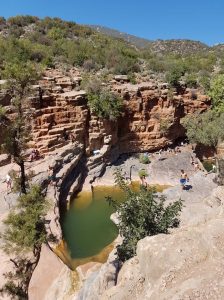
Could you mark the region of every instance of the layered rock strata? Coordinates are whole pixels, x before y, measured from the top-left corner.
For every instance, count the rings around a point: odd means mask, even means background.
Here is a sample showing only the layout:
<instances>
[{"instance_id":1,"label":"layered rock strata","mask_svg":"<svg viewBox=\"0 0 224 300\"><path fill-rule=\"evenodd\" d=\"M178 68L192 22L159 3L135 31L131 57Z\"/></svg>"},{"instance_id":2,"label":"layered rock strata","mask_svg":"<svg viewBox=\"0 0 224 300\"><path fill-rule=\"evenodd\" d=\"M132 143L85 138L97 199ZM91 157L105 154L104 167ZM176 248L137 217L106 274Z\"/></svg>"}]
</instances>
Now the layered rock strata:
<instances>
[{"instance_id":1,"label":"layered rock strata","mask_svg":"<svg viewBox=\"0 0 224 300\"><path fill-rule=\"evenodd\" d=\"M184 135L184 130L180 123L180 119L186 115L196 112L202 112L206 110L210 104L209 98L199 91L183 87L176 91L169 89L168 84L153 80L136 84L132 84L119 81L112 81L108 84L111 90L119 94L123 100L124 106L122 115L117 122L113 122L106 120L101 120L90 111L87 105L86 92L79 89L81 78L78 70L73 69L65 74L61 71L57 70L47 70L39 84L33 87L34 91L34 96L30 98L31 105L33 109L33 124L32 129L33 141L40 150L43 154L68 144L68 135L72 132L74 140L84 145L87 154L91 155L94 150L101 150L107 152L103 147L105 144L110 145L111 149L110 153L119 153L154 150L166 146ZM10 114L10 100L3 92L0 96L0 104L7 107Z\"/></svg>"}]
</instances>

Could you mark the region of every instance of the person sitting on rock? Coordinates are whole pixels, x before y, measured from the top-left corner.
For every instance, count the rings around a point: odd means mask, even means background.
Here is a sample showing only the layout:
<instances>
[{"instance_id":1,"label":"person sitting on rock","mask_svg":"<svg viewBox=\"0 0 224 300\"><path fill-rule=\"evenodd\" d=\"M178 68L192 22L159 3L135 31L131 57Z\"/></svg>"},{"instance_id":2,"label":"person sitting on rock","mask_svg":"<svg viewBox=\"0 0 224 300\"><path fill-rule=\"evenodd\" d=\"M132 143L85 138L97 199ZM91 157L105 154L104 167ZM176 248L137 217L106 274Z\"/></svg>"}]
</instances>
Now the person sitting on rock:
<instances>
[{"instance_id":1,"label":"person sitting on rock","mask_svg":"<svg viewBox=\"0 0 224 300\"><path fill-rule=\"evenodd\" d=\"M31 162L35 160L38 160L40 158L40 154L38 149L34 148L36 149L33 149L30 155L30 157L29 157Z\"/></svg>"},{"instance_id":2,"label":"person sitting on rock","mask_svg":"<svg viewBox=\"0 0 224 300\"><path fill-rule=\"evenodd\" d=\"M66 130L66 128L64 128L62 134L63 139L66 141L69 139L69 135Z\"/></svg>"},{"instance_id":3,"label":"person sitting on rock","mask_svg":"<svg viewBox=\"0 0 224 300\"><path fill-rule=\"evenodd\" d=\"M187 181L189 181L188 175L187 175L183 169L181 171L180 179L180 183L182 187L182 190L184 190L186 185Z\"/></svg>"},{"instance_id":4,"label":"person sitting on rock","mask_svg":"<svg viewBox=\"0 0 224 300\"><path fill-rule=\"evenodd\" d=\"M71 131L69 137L72 142L73 143L74 143L76 138L75 137L74 133L72 132Z\"/></svg>"}]
</instances>

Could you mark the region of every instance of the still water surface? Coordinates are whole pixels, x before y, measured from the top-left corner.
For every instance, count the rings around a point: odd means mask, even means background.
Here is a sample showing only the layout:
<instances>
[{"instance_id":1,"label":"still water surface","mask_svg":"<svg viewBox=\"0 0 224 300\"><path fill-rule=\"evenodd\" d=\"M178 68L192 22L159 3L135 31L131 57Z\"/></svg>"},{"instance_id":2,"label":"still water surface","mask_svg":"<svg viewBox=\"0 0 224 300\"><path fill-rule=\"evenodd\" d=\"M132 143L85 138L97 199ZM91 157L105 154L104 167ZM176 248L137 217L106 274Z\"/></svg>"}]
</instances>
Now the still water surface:
<instances>
[{"instance_id":1,"label":"still water surface","mask_svg":"<svg viewBox=\"0 0 224 300\"><path fill-rule=\"evenodd\" d=\"M74 200L65 216L62 226L65 243L62 248L67 248L67 250L64 249L64 259L73 269L78 265L91 261L105 262L113 246L112 243L116 238L118 234L118 230L115 224L110 219L111 214L115 211L113 209L106 200L106 196L110 196L117 201L122 201L124 198L124 194L119 188L112 186L98 186L94 188L93 196L91 192L80 192ZM132 185L133 189L139 189L139 184L134 182ZM162 191L166 186L157 186L157 190Z\"/></svg>"}]
</instances>

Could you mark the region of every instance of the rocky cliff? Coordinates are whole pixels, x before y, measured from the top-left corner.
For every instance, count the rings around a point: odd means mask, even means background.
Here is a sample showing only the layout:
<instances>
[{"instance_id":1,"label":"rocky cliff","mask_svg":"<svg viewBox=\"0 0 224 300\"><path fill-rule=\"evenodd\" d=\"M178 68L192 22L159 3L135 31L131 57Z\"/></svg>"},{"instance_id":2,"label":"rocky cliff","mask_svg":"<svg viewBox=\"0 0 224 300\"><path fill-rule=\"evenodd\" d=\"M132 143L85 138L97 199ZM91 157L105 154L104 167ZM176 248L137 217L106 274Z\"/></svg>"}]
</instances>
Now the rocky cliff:
<instances>
[{"instance_id":1,"label":"rocky cliff","mask_svg":"<svg viewBox=\"0 0 224 300\"><path fill-rule=\"evenodd\" d=\"M210 104L209 98L197 90L193 90L182 87L176 92L171 91L167 84L153 80L140 82L136 84L129 83L126 78L118 76L108 83L109 88L119 94L123 100L124 105L122 116L115 122L100 119L91 112L87 104L87 99L85 91L79 89L81 79L79 71L75 69L65 72L50 69L45 71L44 76L37 85L33 86L33 96L29 99L33 112L32 137L29 147L37 146L42 153L50 154L43 163L45 163L45 172L50 164L57 179L57 191L50 190L49 196L54 204L54 209L49 212L49 218L51 222L48 230L56 235L60 241L61 235L59 219L58 201L65 205L75 191L79 188L85 167L91 182L98 176L106 164L117 158L119 154L135 152L155 150L171 144L184 136L184 130L180 123L181 118L188 114L207 110ZM3 90L0 97L0 104L6 107L9 118L13 115L10 105L10 99ZM41 178L35 182L41 183L47 180L47 174L41 174ZM69 133L73 134L74 143L68 139ZM93 155L93 150L99 150L97 155ZM47 158L52 157L51 162Z\"/></svg>"},{"instance_id":2,"label":"rocky cliff","mask_svg":"<svg viewBox=\"0 0 224 300\"><path fill-rule=\"evenodd\" d=\"M62 146L68 143L66 136L72 132L76 141L84 145L88 155L91 155L93 150L101 150L105 144L110 144L110 148L119 153L156 150L172 143L177 139L184 136L184 130L180 123L180 119L187 114L197 111L202 112L206 110L210 104L208 97L204 95L199 91L183 87L174 92L168 87L168 84L153 80L136 84L127 83L125 80L120 80L118 76L108 84L112 90L116 92L123 98L124 104L124 109L121 117L115 122L100 119L89 111L85 91L79 90L79 86L81 79L78 69L72 69L66 73L58 70L47 70L39 84L33 87L34 91L34 96L30 98L31 105L33 109L33 125L32 129L33 141L30 146L35 143L42 153L46 153ZM10 114L10 99L4 95L1 95L0 104L5 105Z\"/></svg>"},{"instance_id":3,"label":"rocky cliff","mask_svg":"<svg viewBox=\"0 0 224 300\"><path fill-rule=\"evenodd\" d=\"M223 287L223 267L224 257L223 252L224 248L223 237L223 211L224 191L223 187L216 187L212 179L212 174L205 177L202 172L198 172L190 171L190 164L184 165L189 173L193 187L192 191L188 192L181 192L178 186L171 188L164 192L168 200L172 201L181 197L184 201L185 206L181 214L181 219L180 228L172 230L170 235L160 234L156 236L147 237L139 241L137 247L137 255L125 263L118 274L118 278L116 280L116 266L113 254L112 253L107 263L103 265L99 271L95 272L88 277L82 289L76 296L69 298L75 300L104 300L111 299L122 300L131 299L135 300L142 299L156 300L213 299L219 300L223 299L224 292ZM173 157L169 164L167 159L163 162L166 166L170 165L171 170L177 172L178 168L172 164ZM183 156L176 156L175 160L184 164ZM161 167L158 172L158 178L164 172ZM156 162L152 167L156 169L160 162ZM190 157L189 153L182 155L189 155L188 162Z\"/></svg>"}]
</instances>

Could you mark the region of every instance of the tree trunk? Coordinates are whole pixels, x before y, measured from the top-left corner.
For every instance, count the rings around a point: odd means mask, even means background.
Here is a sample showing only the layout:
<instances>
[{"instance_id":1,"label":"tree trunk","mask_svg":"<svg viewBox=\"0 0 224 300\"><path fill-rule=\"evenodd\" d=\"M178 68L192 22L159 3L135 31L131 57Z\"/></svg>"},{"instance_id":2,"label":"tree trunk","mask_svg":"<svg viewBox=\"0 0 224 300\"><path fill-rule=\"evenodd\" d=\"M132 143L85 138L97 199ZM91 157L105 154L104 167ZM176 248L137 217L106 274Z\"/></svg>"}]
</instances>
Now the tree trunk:
<instances>
[{"instance_id":1,"label":"tree trunk","mask_svg":"<svg viewBox=\"0 0 224 300\"><path fill-rule=\"evenodd\" d=\"M19 165L20 167L21 174L20 183L21 193L26 194L26 182L25 169L25 165L23 160L22 163L21 161Z\"/></svg>"}]
</instances>

